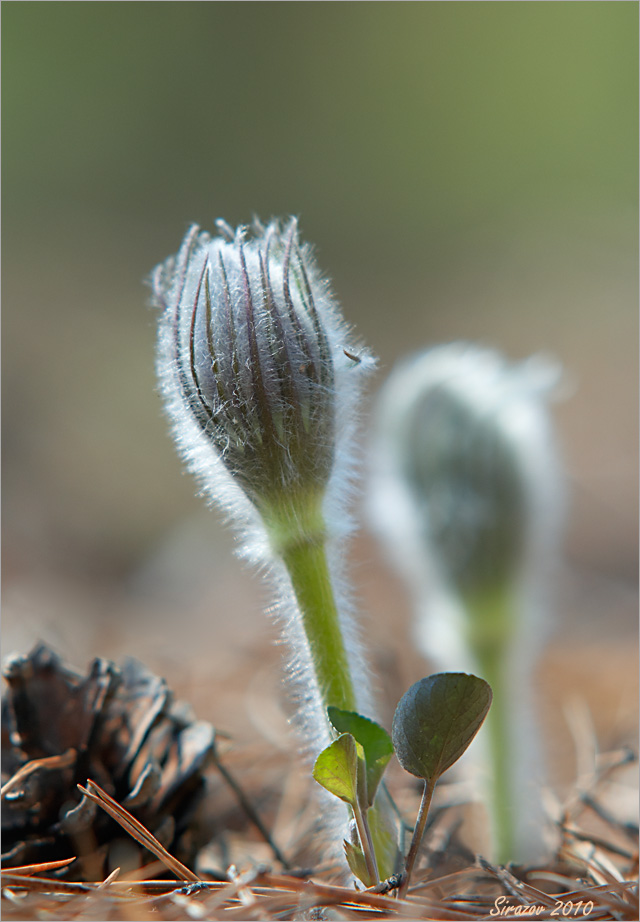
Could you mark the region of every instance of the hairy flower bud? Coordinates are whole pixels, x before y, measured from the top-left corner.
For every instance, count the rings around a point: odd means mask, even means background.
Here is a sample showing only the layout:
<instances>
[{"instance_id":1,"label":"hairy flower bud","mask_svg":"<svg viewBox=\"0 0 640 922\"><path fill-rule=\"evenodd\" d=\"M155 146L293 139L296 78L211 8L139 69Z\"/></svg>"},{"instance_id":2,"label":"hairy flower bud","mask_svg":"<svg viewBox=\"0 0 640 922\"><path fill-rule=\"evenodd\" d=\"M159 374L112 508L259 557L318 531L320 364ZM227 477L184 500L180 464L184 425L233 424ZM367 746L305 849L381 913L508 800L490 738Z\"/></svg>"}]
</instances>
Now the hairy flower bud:
<instances>
[{"instance_id":1,"label":"hairy flower bud","mask_svg":"<svg viewBox=\"0 0 640 922\"><path fill-rule=\"evenodd\" d=\"M546 399L559 374L556 368L536 357L511 366L497 353L468 344L454 343L427 350L398 366L385 385L380 404L374 515L399 564L413 585L418 611L416 634L423 651L442 669L474 671L491 683L495 701L487 720L490 756L484 770L492 781L491 808L497 860L531 860L541 854L542 809L539 795L544 761L534 719L531 674L548 623L548 587L557 555L563 491Z\"/></svg>"},{"instance_id":2,"label":"hairy flower bud","mask_svg":"<svg viewBox=\"0 0 640 922\"><path fill-rule=\"evenodd\" d=\"M370 711L372 704L365 657L359 631L344 589L341 540L350 528L346 491L354 471L354 432L361 387L373 360L352 338L308 248L299 242L295 218L282 229L278 222L233 230L221 220L215 238L193 226L177 255L154 270L152 285L156 304L162 308L157 366L160 385L180 453L212 499L233 515L244 535L244 550L258 557L277 592L271 612L277 615L292 655L287 670L297 704L297 718L311 756L329 744L334 732L326 709ZM382 831L377 839L379 867L395 866L396 839L386 833L390 808L375 801L370 813ZM333 808L323 806L323 822L328 828L337 817ZM341 825L345 819L343 805L338 805Z\"/></svg>"},{"instance_id":3,"label":"hairy flower bud","mask_svg":"<svg viewBox=\"0 0 640 922\"><path fill-rule=\"evenodd\" d=\"M496 352L456 343L431 349L398 367L386 385L381 412L381 433L389 471L406 492L420 538L445 582L464 597L491 593L493 588L518 579L529 554L537 552L541 538L549 544L549 525L558 518L559 493L557 469L547 411L542 396L549 386L553 369L534 357L518 366L508 366Z\"/></svg>"},{"instance_id":4,"label":"hairy flower bud","mask_svg":"<svg viewBox=\"0 0 640 922\"><path fill-rule=\"evenodd\" d=\"M358 389L362 360L349 355L348 330L307 246L299 244L296 219L291 219L284 231L276 221L265 228L256 221L250 230L240 226L235 232L222 221L217 222L219 236L212 237L193 226L177 255L157 268L152 281L156 302L163 308L159 355L160 379L183 451L188 455L181 426L184 407L234 479L262 514L270 516L285 498L293 505L323 493L331 476L336 453L337 401L345 375L349 375L347 403Z\"/></svg>"}]
</instances>

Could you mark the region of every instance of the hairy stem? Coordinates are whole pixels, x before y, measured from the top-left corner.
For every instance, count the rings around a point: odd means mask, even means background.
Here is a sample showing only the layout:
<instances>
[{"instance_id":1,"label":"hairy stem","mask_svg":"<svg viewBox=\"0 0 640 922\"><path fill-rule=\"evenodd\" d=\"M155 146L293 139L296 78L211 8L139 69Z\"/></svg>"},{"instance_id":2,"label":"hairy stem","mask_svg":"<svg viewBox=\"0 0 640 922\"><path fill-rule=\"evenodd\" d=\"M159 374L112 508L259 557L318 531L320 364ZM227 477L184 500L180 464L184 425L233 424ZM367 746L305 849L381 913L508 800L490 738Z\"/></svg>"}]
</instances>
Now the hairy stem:
<instances>
[{"instance_id":1,"label":"hairy stem","mask_svg":"<svg viewBox=\"0 0 640 922\"><path fill-rule=\"evenodd\" d=\"M280 551L282 558L289 575L299 607L316 678L325 710L330 706L350 711L357 710L356 702L345 645L341 629L339 615L335 601L327 559L325 543L320 537L305 537Z\"/></svg>"},{"instance_id":2,"label":"hairy stem","mask_svg":"<svg viewBox=\"0 0 640 922\"><path fill-rule=\"evenodd\" d=\"M273 550L280 557L287 571L298 606L322 705L323 717L329 736L333 738L336 734L328 719L327 709L331 706L347 711L358 711L357 699L327 558L326 531L320 503L315 497L298 497L298 502L287 510L274 504L263 512ZM379 841L374 842L366 815L353 810L368 872L375 884L379 879L379 866L384 868L395 859L395 844L386 841L383 818L384 810L376 803L368 811L376 825Z\"/></svg>"}]
</instances>

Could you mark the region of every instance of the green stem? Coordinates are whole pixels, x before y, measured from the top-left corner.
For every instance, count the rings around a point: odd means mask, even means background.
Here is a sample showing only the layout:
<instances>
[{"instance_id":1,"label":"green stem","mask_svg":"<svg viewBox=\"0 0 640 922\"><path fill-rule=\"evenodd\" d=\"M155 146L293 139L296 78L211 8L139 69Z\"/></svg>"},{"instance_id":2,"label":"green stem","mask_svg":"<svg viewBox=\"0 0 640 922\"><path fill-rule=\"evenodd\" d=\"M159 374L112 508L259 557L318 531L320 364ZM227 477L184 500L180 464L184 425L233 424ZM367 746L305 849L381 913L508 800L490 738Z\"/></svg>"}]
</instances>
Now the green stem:
<instances>
[{"instance_id":1,"label":"green stem","mask_svg":"<svg viewBox=\"0 0 640 922\"><path fill-rule=\"evenodd\" d=\"M331 706L350 711L357 710L355 696L328 565L324 540L315 537L305 538L281 550L281 555L290 578L300 611L318 686L325 708Z\"/></svg>"},{"instance_id":2,"label":"green stem","mask_svg":"<svg viewBox=\"0 0 640 922\"><path fill-rule=\"evenodd\" d=\"M507 652L514 621L514 606L513 595L507 587L490 595L468 599L471 623L479 625L471 638L471 645L477 661L479 673L491 686L493 693L492 705L486 720L491 763L491 799L495 857L497 862L503 864L514 858L514 794L510 766L511 759L509 717L510 702L505 674L507 667Z\"/></svg>"},{"instance_id":3,"label":"green stem","mask_svg":"<svg viewBox=\"0 0 640 922\"><path fill-rule=\"evenodd\" d=\"M491 797L493 809L496 861L503 865L514 858L514 841L513 818L514 801L509 763L512 757L509 751L509 743L507 719L508 706L506 701L502 670L494 670L484 667L483 674L493 689L493 703L487 718L487 727L492 759L491 788Z\"/></svg>"},{"instance_id":4,"label":"green stem","mask_svg":"<svg viewBox=\"0 0 640 922\"><path fill-rule=\"evenodd\" d=\"M261 510L266 524L273 549L283 562L289 576L300 613L315 677L322 702L325 722L330 735L336 735L328 721L327 708L331 706L348 711L358 711L351 673L327 558L326 537L321 501L313 497L297 497L288 510L276 503L270 503ZM367 817L354 811L355 818L368 872L375 882L379 881L378 861ZM369 810L382 830L382 818L376 804ZM382 847L380 862L389 863ZM384 845L384 835L379 831L379 836Z\"/></svg>"},{"instance_id":5,"label":"green stem","mask_svg":"<svg viewBox=\"0 0 640 922\"><path fill-rule=\"evenodd\" d=\"M357 801L352 808L364 857L369 875L372 881L370 886L378 884L380 879L375 853L371 836L366 817Z\"/></svg>"},{"instance_id":6,"label":"green stem","mask_svg":"<svg viewBox=\"0 0 640 922\"><path fill-rule=\"evenodd\" d=\"M437 779L435 776L432 780L425 780L422 798L416 823L409 851L406 859L403 880L399 890L399 897L403 899L407 892L410 880L411 874L417 858L424 834L428 813Z\"/></svg>"}]
</instances>

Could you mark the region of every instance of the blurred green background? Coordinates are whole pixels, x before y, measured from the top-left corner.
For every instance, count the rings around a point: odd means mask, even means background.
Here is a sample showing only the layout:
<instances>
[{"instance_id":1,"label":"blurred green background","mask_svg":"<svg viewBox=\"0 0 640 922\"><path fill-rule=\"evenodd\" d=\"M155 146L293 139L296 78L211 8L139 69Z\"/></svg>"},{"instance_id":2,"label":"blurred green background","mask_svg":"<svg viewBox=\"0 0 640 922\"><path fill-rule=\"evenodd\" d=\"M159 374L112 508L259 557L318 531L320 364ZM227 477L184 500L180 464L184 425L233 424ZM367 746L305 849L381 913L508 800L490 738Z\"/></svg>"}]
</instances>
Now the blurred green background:
<instances>
[{"instance_id":1,"label":"blurred green background","mask_svg":"<svg viewBox=\"0 0 640 922\"><path fill-rule=\"evenodd\" d=\"M558 616L577 641L630 636L636 628L637 499L637 3L627 2L220 3L216 2L3 3L3 345L5 653L46 637L80 666L88 655L128 652L154 660L170 673L177 614L181 655L204 655L208 644L262 644L270 628L260 612L260 589L230 556L231 539L214 514L205 513L175 455L154 389L155 318L143 282L154 265L176 250L190 221L209 227L218 215L233 223L295 212L350 320L381 359L377 387L400 355L421 346L462 337L500 348L515 360L540 350L556 356L566 368L565 397L554 409L571 491L566 568ZM409 606L370 538L361 538L355 581L364 607L398 618Z\"/></svg>"}]
</instances>

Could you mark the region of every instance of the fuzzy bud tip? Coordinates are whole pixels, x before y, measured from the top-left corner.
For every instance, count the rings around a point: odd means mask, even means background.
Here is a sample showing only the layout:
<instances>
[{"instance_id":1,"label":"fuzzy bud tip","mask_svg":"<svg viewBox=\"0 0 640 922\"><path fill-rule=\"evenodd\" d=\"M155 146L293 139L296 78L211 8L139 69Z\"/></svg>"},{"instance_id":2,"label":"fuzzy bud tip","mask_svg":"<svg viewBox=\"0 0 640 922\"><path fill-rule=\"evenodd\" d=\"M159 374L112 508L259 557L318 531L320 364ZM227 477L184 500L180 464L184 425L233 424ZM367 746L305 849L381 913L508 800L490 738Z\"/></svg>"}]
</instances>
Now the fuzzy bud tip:
<instances>
[{"instance_id":1,"label":"fuzzy bud tip","mask_svg":"<svg viewBox=\"0 0 640 922\"><path fill-rule=\"evenodd\" d=\"M185 409L198 430L242 490L264 517L282 505L283 499L293 505L310 496L321 496L330 478L335 460L340 390L346 388L359 393L358 379L373 361L350 341L350 334L308 248L299 242L297 221L291 218L283 229L277 220L264 227L256 220L250 229L241 226L235 231L222 221L217 221L218 235L213 237L193 226L187 235L178 254L157 267L152 278L154 300L161 309L158 369L162 389L184 454L189 458L189 448L179 430Z\"/></svg>"}]
</instances>

